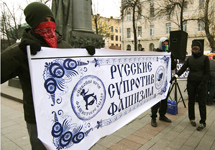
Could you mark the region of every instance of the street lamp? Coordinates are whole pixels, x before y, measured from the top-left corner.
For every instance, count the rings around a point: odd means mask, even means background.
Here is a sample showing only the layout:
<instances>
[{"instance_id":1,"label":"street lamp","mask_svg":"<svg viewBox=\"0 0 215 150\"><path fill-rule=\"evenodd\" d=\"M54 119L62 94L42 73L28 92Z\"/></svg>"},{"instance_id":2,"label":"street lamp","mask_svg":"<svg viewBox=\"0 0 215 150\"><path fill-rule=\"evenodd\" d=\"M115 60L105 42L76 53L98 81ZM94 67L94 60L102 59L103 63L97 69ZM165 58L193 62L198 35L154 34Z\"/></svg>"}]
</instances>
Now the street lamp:
<instances>
[{"instance_id":1,"label":"street lamp","mask_svg":"<svg viewBox=\"0 0 215 150\"><path fill-rule=\"evenodd\" d=\"M138 41L140 45L141 38L140 34L138 37Z\"/></svg>"},{"instance_id":2,"label":"street lamp","mask_svg":"<svg viewBox=\"0 0 215 150\"><path fill-rule=\"evenodd\" d=\"M132 45L134 41L134 39L131 35L130 41L131 39Z\"/></svg>"}]
</instances>

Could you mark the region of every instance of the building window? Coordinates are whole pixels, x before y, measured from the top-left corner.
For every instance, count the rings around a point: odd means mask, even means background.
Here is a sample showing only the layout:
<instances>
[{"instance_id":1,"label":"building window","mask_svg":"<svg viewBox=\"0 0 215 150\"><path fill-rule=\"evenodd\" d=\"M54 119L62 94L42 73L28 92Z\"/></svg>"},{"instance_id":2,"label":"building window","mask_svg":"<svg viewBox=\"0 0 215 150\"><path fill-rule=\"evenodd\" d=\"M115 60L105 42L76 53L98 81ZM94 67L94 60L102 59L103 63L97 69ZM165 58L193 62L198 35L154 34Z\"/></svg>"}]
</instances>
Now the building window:
<instances>
[{"instance_id":1,"label":"building window","mask_svg":"<svg viewBox=\"0 0 215 150\"><path fill-rule=\"evenodd\" d=\"M150 8L150 17L154 17L154 7L152 5Z\"/></svg>"},{"instance_id":2,"label":"building window","mask_svg":"<svg viewBox=\"0 0 215 150\"><path fill-rule=\"evenodd\" d=\"M115 33L118 33L118 27L115 27Z\"/></svg>"},{"instance_id":3,"label":"building window","mask_svg":"<svg viewBox=\"0 0 215 150\"><path fill-rule=\"evenodd\" d=\"M131 21L131 13L129 11L127 14L127 21Z\"/></svg>"},{"instance_id":4,"label":"building window","mask_svg":"<svg viewBox=\"0 0 215 150\"><path fill-rule=\"evenodd\" d=\"M112 25L111 27L111 31L112 33L114 29Z\"/></svg>"},{"instance_id":5,"label":"building window","mask_svg":"<svg viewBox=\"0 0 215 150\"><path fill-rule=\"evenodd\" d=\"M205 26L204 22L202 20L198 20L198 31L203 31Z\"/></svg>"},{"instance_id":6,"label":"building window","mask_svg":"<svg viewBox=\"0 0 215 150\"><path fill-rule=\"evenodd\" d=\"M150 43L149 47L149 51L154 51L154 44L152 43Z\"/></svg>"},{"instance_id":7,"label":"building window","mask_svg":"<svg viewBox=\"0 0 215 150\"><path fill-rule=\"evenodd\" d=\"M166 34L170 34L171 28L171 23L166 23Z\"/></svg>"},{"instance_id":8,"label":"building window","mask_svg":"<svg viewBox=\"0 0 215 150\"><path fill-rule=\"evenodd\" d=\"M112 46L114 46L113 42L111 45Z\"/></svg>"},{"instance_id":9,"label":"building window","mask_svg":"<svg viewBox=\"0 0 215 150\"><path fill-rule=\"evenodd\" d=\"M184 2L183 11L186 12L187 10L188 2Z\"/></svg>"},{"instance_id":10,"label":"building window","mask_svg":"<svg viewBox=\"0 0 215 150\"><path fill-rule=\"evenodd\" d=\"M111 39L113 42L114 38L114 35L111 35Z\"/></svg>"},{"instance_id":11,"label":"building window","mask_svg":"<svg viewBox=\"0 0 215 150\"><path fill-rule=\"evenodd\" d=\"M167 5L167 7L166 11L167 15L169 15L171 11L171 5Z\"/></svg>"},{"instance_id":12,"label":"building window","mask_svg":"<svg viewBox=\"0 0 215 150\"><path fill-rule=\"evenodd\" d=\"M138 38L139 36L142 37L142 27L138 27Z\"/></svg>"},{"instance_id":13,"label":"building window","mask_svg":"<svg viewBox=\"0 0 215 150\"><path fill-rule=\"evenodd\" d=\"M115 40L118 41L118 36L116 34Z\"/></svg>"},{"instance_id":14,"label":"building window","mask_svg":"<svg viewBox=\"0 0 215 150\"><path fill-rule=\"evenodd\" d=\"M204 7L204 2L205 4L204 0L199 0L199 9L203 9Z\"/></svg>"},{"instance_id":15,"label":"building window","mask_svg":"<svg viewBox=\"0 0 215 150\"><path fill-rule=\"evenodd\" d=\"M118 47L118 44L115 45Z\"/></svg>"},{"instance_id":16,"label":"building window","mask_svg":"<svg viewBox=\"0 0 215 150\"><path fill-rule=\"evenodd\" d=\"M184 21L183 24L183 31L185 31L186 33L187 29L187 21Z\"/></svg>"},{"instance_id":17,"label":"building window","mask_svg":"<svg viewBox=\"0 0 215 150\"><path fill-rule=\"evenodd\" d=\"M127 51L131 51L131 46L129 45L127 45Z\"/></svg>"},{"instance_id":18,"label":"building window","mask_svg":"<svg viewBox=\"0 0 215 150\"><path fill-rule=\"evenodd\" d=\"M154 25L150 25L150 35L154 35Z\"/></svg>"},{"instance_id":19,"label":"building window","mask_svg":"<svg viewBox=\"0 0 215 150\"><path fill-rule=\"evenodd\" d=\"M127 28L127 38L131 38L131 29L129 28Z\"/></svg>"}]
</instances>

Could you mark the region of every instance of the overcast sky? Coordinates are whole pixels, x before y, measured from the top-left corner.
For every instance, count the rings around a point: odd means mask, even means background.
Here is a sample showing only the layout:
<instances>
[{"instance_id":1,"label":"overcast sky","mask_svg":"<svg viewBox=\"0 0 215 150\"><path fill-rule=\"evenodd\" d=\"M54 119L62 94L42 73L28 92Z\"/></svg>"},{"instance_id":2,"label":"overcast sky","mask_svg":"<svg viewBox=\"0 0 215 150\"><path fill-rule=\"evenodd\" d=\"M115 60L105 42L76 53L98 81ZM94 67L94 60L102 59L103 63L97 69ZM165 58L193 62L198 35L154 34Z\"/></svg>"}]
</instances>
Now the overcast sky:
<instances>
[{"instance_id":1,"label":"overcast sky","mask_svg":"<svg viewBox=\"0 0 215 150\"><path fill-rule=\"evenodd\" d=\"M116 17L120 17L120 10L121 0L92 0L93 4L93 10L96 14L98 12L101 16L108 17L113 16L114 18Z\"/></svg>"},{"instance_id":2,"label":"overcast sky","mask_svg":"<svg viewBox=\"0 0 215 150\"><path fill-rule=\"evenodd\" d=\"M93 13L96 14L100 13L100 16L108 17L113 16L114 18L119 17L120 17L120 6L121 0L92 0ZM0 0L1 6L3 1L4 2L9 6L11 10L12 6L13 7L21 6L22 9L24 9L28 2L29 3L34 1L36 0ZM19 15L24 12L17 12L17 15ZM49 7L51 7L51 3L48 3Z\"/></svg>"}]
</instances>

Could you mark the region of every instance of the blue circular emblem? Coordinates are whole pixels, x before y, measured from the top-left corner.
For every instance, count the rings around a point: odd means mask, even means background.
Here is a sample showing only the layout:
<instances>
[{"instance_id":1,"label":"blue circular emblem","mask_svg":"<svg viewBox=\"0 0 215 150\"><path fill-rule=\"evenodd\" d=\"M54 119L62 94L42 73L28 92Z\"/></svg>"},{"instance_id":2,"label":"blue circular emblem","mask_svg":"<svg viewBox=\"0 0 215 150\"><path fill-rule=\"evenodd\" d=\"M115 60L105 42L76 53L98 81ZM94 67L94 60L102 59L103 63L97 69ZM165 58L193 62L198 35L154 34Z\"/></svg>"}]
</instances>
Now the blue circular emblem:
<instances>
[{"instance_id":1,"label":"blue circular emblem","mask_svg":"<svg viewBox=\"0 0 215 150\"><path fill-rule=\"evenodd\" d=\"M106 94L104 85L102 81L97 77L93 75L88 75L79 80L77 84L75 86L72 92L71 99L71 103L73 110L78 118L82 120L88 120L96 116L102 108L104 104L106 98Z\"/></svg>"},{"instance_id":2,"label":"blue circular emblem","mask_svg":"<svg viewBox=\"0 0 215 150\"><path fill-rule=\"evenodd\" d=\"M156 89L159 89L163 86L164 82L165 74L165 70L163 66L159 66L156 72L155 77L155 85Z\"/></svg>"}]
</instances>

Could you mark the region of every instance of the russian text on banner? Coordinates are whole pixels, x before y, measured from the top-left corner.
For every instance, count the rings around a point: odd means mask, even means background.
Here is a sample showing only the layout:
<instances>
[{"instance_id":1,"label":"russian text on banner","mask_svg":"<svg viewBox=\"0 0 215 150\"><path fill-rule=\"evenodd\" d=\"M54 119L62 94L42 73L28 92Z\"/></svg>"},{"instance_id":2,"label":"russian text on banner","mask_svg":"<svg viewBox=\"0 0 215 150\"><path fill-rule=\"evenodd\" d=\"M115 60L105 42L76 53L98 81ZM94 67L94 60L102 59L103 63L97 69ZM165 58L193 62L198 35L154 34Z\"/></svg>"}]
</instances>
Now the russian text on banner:
<instances>
[{"instance_id":1,"label":"russian text on banner","mask_svg":"<svg viewBox=\"0 0 215 150\"><path fill-rule=\"evenodd\" d=\"M38 130L38 137L43 142L47 149L88 149L96 143L100 138L113 133L153 106L155 104L166 97L169 87L169 83L171 76L171 65L170 53L152 52L137 52L113 50L101 49L96 49L96 54L90 57L85 49L61 49L44 48L36 55L31 57L28 52L31 78L35 111Z\"/></svg>"}]
</instances>

